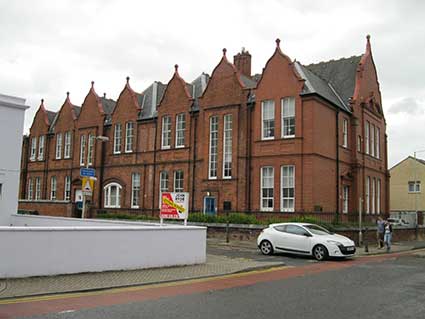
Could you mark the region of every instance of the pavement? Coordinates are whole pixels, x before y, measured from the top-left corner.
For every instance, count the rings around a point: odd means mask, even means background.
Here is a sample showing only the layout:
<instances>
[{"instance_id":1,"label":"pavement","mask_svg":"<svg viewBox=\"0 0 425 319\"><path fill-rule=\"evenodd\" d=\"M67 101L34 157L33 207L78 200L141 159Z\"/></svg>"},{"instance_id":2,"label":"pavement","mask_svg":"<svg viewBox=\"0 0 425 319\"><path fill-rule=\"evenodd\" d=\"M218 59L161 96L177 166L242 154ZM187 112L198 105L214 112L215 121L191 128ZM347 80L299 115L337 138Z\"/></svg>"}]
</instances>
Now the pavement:
<instances>
[{"instance_id":1,"label":"pavement","mask_svg":"<svg viewBox=\"0 0 425 319\"><path fill-rule=\"evenodd\" d=\"M254 270L288 265L293 267L310 262L316 262L311 258L291 256L264 256L259 253L255 241L232 241L228 244L222 239L208 238L207 243L207 262L204 264L162 268L120 271L111 271L95 273L87 273L51 276L8 279L0 279L0 300L9 298L75 292L92 291L119 287L136 286L201 278L218 276ZM425 248L425 241L394 242L391 252L401 252ZM387 253L385 249L378 249L374 246L369 246L367 253L363 247L357 248L357 257ZM419 251L415 253L420 257L425 257L425 251Z\"/></svg>"}]
</instances>

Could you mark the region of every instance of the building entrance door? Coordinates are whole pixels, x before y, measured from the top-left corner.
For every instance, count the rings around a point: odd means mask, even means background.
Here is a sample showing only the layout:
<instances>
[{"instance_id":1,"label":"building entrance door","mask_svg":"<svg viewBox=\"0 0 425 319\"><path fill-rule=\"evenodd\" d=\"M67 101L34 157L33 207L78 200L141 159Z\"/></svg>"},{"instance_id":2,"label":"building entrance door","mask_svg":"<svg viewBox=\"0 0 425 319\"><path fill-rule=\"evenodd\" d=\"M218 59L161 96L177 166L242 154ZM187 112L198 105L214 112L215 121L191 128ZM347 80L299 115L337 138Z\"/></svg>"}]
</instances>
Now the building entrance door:
<instances>
[{"instance_id":1,"label":"building entrance door","mask_svg":"<svg viewBox=\"0 0 425 319\"><path fill-rule=\"evenodd\" d=\"M204 214L216 215L216 201L215 197L211 197L207 196L205 197L204 198Z\"/></svg>"}]
</instances>

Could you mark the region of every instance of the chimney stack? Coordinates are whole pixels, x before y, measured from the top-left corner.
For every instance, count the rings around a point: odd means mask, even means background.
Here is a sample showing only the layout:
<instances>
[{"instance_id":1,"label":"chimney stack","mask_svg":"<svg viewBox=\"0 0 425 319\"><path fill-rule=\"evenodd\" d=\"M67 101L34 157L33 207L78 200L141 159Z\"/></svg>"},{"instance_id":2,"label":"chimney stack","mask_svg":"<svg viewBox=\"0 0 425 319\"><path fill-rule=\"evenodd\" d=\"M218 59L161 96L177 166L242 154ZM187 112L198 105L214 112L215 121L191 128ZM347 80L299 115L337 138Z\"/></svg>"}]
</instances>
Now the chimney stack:
<instances>
[{"instance_id":1,"label":"chimney stack","mask_svg":"<svg viewBox=\"0 0 425 319\"><path fill-rule=\"evenodd\" d=\"M249 52L244 49L246 48L242 48L241 52L234 56L234 64L238 71L245 75L246 76L251 77L251 56Z\"/></svg>"}]
</instances>

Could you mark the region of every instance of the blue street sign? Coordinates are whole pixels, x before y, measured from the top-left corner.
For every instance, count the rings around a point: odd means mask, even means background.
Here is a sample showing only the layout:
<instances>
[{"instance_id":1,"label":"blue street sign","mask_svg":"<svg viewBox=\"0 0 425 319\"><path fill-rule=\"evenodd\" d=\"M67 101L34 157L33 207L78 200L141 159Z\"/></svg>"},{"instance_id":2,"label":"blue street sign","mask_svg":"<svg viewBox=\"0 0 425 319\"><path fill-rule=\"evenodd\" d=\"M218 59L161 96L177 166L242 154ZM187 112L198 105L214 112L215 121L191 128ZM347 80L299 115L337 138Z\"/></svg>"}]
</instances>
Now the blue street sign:
<instances>
[{"instance_id":1,"label":"blue street sign","mask_svg":"<svg viewBox=\"0 0 425 319\"><path fill-rule=\"evenodd\" d=\"M91 168L80 168L80 176L85 177L95 177L95 169Z\"/></svg>"}]
</instances>

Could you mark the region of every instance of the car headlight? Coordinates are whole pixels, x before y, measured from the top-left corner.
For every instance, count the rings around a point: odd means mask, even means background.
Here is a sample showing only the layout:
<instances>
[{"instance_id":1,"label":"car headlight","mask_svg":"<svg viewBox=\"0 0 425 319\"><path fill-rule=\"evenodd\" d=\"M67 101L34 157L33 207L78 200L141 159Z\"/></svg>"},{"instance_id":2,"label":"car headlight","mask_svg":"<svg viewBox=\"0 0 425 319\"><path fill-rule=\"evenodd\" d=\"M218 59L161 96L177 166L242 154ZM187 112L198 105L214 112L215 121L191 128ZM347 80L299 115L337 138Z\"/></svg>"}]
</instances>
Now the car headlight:
<instances>
[{"instance_id":1,"label":"car headlight","mask_svg":"<svg viewBox=\"0 0 425 319\"><path fill-rule=\"evenodd\" d=\"M327 240L328 243L333 244L337 246L343 246L342 243L341 243L337 241L331 240Z\"/></svg>"}]
</instances>

